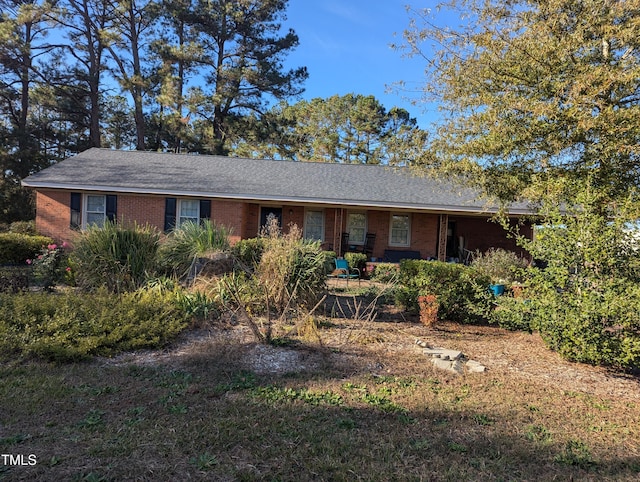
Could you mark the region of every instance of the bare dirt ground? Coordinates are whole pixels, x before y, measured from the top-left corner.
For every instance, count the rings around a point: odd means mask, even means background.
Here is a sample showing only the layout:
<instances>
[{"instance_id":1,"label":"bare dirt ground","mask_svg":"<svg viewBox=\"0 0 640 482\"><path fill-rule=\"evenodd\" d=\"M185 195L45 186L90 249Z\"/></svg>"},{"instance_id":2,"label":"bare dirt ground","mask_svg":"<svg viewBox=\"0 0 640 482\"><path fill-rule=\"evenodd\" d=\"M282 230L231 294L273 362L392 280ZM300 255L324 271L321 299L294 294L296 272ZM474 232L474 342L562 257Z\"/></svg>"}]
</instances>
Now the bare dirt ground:
<instances>
[{"instance_id":1,"label":"bare dirt ground","mask_svg":"<svg viewBox=\"0 0 640 482\"><path fill-rule=\"evenodd\" d=\"M376 320L339 317L328 318L319 317L320 327L304 340L290 347L280 347L256 343L248 327L233 322L218 320L205 327L189 330L165 350L146 351L124 354L112 359L97 361L106 364L174 364L191 363L194 359L213 353L223 354L241 361L245 368L260 373L277 375L301 371L318 371L329 365L348 374L367 372L378 374L414 375L435 370L415 342L419 339L430 345L462 351L468 359L477 361L486 367L486 373L459 375L463 376L507 378L566 391L582 392L590 395L635 401L640 400L640 377L618 373L604 368L566 361L546 347L539 335L508 331L494 326L474 326L440 322L431 328L421 325L416 318L410 318L396 311L377 312Z\"/></svg>"}]
</instances>

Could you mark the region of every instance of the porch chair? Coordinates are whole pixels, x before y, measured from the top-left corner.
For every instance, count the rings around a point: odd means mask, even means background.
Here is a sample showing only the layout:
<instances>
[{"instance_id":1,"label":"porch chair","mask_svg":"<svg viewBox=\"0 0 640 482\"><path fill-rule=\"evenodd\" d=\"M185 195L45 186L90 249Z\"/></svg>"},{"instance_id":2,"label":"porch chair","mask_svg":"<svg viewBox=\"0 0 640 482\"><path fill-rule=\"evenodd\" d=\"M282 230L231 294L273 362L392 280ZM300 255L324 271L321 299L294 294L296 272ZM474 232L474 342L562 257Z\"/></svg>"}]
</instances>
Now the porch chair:
<instances>
[{"instance_id":1,"label":"porch chair","mask_svg":"<svg viewBox=\"0 0 640 482\"><path fill-rule=\"evenodd\" d=\"M351 268L349 265L347 260L343 258L335 258L335 265L336 269L328 276L340 279L345 279L348 287L348 279L358 279L360 285L361 273L358 268Z\"/></svg>"},{"instance_id":2,"label":"porch chair","mask_svg":"<svg viewBox=\"0 0 640 482\"><path fill-rule=\"evenodd\" d=\"M349 251L349 232L343 232L341 236L341 250L339 254L340 256L344 256L345 253Z\"/></svg>"},{"instance_id":3,"label":"porch chair","mask_svg":"<svg viewBox=\"0 0 640 482\"><path fill-rule=\"evenodd\" d=\"M370 259L372 255L375 243L376 235L375 233L366 233L366 236L365 243L362 248L361 252L367 256L367 259Z\"/></svg>"}]
</instances>

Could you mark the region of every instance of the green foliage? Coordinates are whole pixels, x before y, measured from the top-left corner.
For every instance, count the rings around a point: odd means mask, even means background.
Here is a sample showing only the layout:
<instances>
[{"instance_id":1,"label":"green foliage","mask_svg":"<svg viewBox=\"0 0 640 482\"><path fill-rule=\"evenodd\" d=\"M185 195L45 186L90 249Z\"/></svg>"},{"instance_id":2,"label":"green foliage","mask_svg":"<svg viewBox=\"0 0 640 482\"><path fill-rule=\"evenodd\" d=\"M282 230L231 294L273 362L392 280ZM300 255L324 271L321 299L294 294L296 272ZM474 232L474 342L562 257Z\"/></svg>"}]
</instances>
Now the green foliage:
<instances>
[{"instance_id":1,"label":"green foliage","mask_svg":"<svg viewBox=\"0 0 640 482\"><path fill-rule=\"evenodd\" d=\"M489 313L488 320L489 322L498 324L501 327L509 330L532 331L532 320L534 307L529 299L514 297L507 293L502 296L496 297L494 301L496 307Z\"/></svg>"},{"instance_id":2,"label":"green foliage","mask_svg":"<svg viewBox=\"0 0 640 482\"><path fill-rule=\"evenodd\" d=\"M303 100L291 105L283 102L268 111L269 124L280 128L270 129L256 120L248 125L254 129L261 128L256 140L244 136L243 142L236 145L234 152L242 156L280 157L319 162L335 162L373 164L406 165L420 156L427 140L427 132L419 128L416 121L406 110L394 107L387 111L374 96L349 93L342 96L336 95L326 98Z\"/></svg>"},{"instance_id":3,"label":"green foliage","mask_svg":"<svg viewBox=\"0 0 640 482\"><path fill-rule=\"evenodd\" d=\"M399 268L396 264L390 263L381 263L376 265L371 277L372 280L384 283L388 283L393 282L398 280L399 276Z\"/></svg>"},{"instance_id":4,"label":"green foliage","mask_svg":"<svg viewBox=\"0 0 640 482\"><path fill-rule=\"evenodd\" d=\"M84 290L92 291L102 287L116 293L136 290L144 285L148 279L154 275L157 269L157 256L159 241L159 235L153 228L136 226L127 227L108 222L102 227L93 226L81 234L71 255L75 268L75 277L77 285Z\"/></svg>"},{"instance_id":5,"label":"green foliage","mask_svg":"<svg viewBox=\"0 0 640 482\"><path fill-rule=\"evenodd\" d=\"M549 347L570 360L594 364L607 365L625 369L636 369L640 367L640 321L638 317L638 306L640 306L640 287L636 284L622 279L589 279L575 275L570 275L553 268L548 268L532 277L530 293L530 301L532 316L531 327L539 332Z\"/></svg>"},{"instance_id":6,"label":"green foliage","mask_svg":"<svg viewBox=\"0 0 640 482\"><path fill-rule=\"evenodd\" d=\"M344 254L344 257L347 261L350 267L359 269L361 273L363 273L366 265L367 257L365 253L361 253L348 252Z\"/></svg>"},{"instance_id":7,"label":"green foliage","mask_svg":"<svg viewBox=\"0 0 640 482\"><path fill-rule=\"evenodd\" d=\"M547 269L531 271L530 283L533 308L532 328L538 330L548 345L568 359L629 369L640 368L640 321L637 316L640 303L640 253L638 245L635 204L633 198L627 202L606 203L600 190L594 187L580 185L575 195L575 207L546 204L545 223L538 231L533 241L526 244L526 248L537 258L546 261Z\"/></svg>"},{"instance_id":8,"label":"green foliage","mask_svg":"<svg viewBox=\"0 0 640 482\"><path fill-rule=\"evenodd\" d=\"M399 281L404 287L398 291L397 302L411 311L417 311L417 296L427 293L436 295L439 303L438 313L439 318L466 323L480 322L484 320L491 308L491 298L487 290L489 279L474 269L460 264L421 260L403 260L400 264L400 276Z\"/></svg>"},{"instance_id":9,"label":"green foliage","mask_svg":"<svg viewBox=\"0 0 640 482\"><path fill-rule=\"evenodd\" d=\"M37 257L31 260L26 260L33 268L33 272L36 280L45 290L49 291L60 281L66 278L67 273L72 271L67 262L66 243L59 245L53 243L46 246Z\"/></svg>"},{"instance_id":10,"label":"green foliage","mask_svg":"<svg viewBox=\"0 0 640 482\"><path fill-rule=\"evenodd\" d=\"M35 222L33 221L14 221L9 226L9 232L14 233L28 235L36 235Z\"/></svg>"},{"instance_id":11,"label":"green foliage","mask_svg":"<svg viewBox=\"0 0 640 482\"><path fill-rule=\"evenodd\" d=\"M200 320L209 320L219 314L219 307L216 301L205 294L197 291L192 293L178 291L176 295L176 302L185 313L190 316Z\"/></svg>"},{"instance_id":12,"label":"green foliage","mask_svg":"<svg viewBox=\"0 0 640 482\"><path fill-rule=\"evenodd\" d=\"M40 251L43 247L53 243L51 238L43 236L36 236L11 232L7 233L0 233L0 265L7 264L14 264L21 265L25 263L27 259L31 259L37 256Z\"/></svg>"},{"instance_id":13,"label":"green foliage","mask_svg":"<svg viewBox=\"0 0 640 482\"><path fill-rule=\"evenodd\" d=\"M318 300L325 287L324 265L326 261L319 242L303 240L301 230L293 224L287 234L282 234L277 231L272 230L265 240L265 249L257 271L257 279L268 299L269 306L273 307L279 315L283 314L287 309L301 306L312 307Z\"/></svg>"},{"instance_id":14,"label":"green foliage","mask_svg":"<svg viewBox=\"0 0 640 482\"><path fill-rule=\"evenodd\" d=\"M465 174L465 180L476 184L487 193L508 200L522 198L533 200L547 195L557 179L582 179L592 176L609 200L633 191L637 185L637 156L640 151L637 95L640 70L637 0L621 2L550 0L546 1L454 0L444 6L453 10L461 22L450 30L436 25L427 13L417 18L405 35L409 52L429 59L425 92L439 100L449 115L443 119L433 143L431 155L423 158L429 166L448 174Z\"/></svg>"},{"instance_id":15,"label":"green foliage","mask_svg":"<svg viewBox=\"0 0 640 482\"><path fill-rule=\"evenodd\" d=\"M521 271L528 265L527 261L513 252L498 248L496 249L492 248L484 253L478 253L474 258L471 265L480 273L491 279L492 283L510 285L515 282L522 282L522 276Z\"/></svg>"},{"instance_id":16,"label":"green foliage","mask_svg":"<svg viewBox=\"0 0 640 482\"><path fill-rule=\"evenodd\" d=\"M229 230L223 226L206 219L200 223L190 222L185 223L170 233L160 249L160 256L164 267L178 276L183 277L190 273L198 257L218 251L223 251L229 249Z\"/></svg>"},{"instance_id":17,"label":"green foliage","mask_svg":"<svg viewBox=\"0 0 640 482\"><path fill-rule=\"evenodd\" d=\"M264 238L260 237L245 239L239 241L231 247L231 252L235 259L244 267L251 270L255 270L260 262L265 248Z\"/></svg>"},{"instance_id":18,"label":"green foliage","mask_svg":"<svg viewBox=\"0 0 640 482\"><path fill-rule=\"evenodd\" d=\"M162 294L154 290L146 290L115 296L102 290L92 294L80 294L68 293L57 295L42 293L28 293L17 295L0 295L0 352L5 359L17 357L34 357L56 361L72 361L95 355L112 355L122 351L161 346L175 336L186 326L187 316L175 302L175 296L171 293Z\"/></svg>"}]
</instances>

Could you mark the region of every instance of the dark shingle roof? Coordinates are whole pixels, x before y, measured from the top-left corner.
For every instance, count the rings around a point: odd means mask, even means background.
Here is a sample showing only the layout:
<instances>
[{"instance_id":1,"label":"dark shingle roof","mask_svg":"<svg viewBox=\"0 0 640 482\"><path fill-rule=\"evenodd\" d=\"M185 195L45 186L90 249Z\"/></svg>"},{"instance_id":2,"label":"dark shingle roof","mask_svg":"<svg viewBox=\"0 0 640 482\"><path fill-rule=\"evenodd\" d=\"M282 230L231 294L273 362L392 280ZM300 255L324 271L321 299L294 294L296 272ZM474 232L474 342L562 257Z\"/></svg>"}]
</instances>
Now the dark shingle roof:
<instances>
[{"instance_id":1,"label":"dark shingle roof","mask_svg":"<svg viewBox=\"0 0 640 482\"><path fill-rule=\"evenodd\" d=\"M455 184L411 174L408 169L396 169L383 166L302 162L133 151L121 151L93 148L41 171L23 180L23 185L34 188L54 188L74 190L161 194L165 195L241 199L263 201L290 202L458 212L490 212L496 210L479 199L475 191ZM524 204L509 209L514 214L530 212Z\"/></svg>"}]
</instances>

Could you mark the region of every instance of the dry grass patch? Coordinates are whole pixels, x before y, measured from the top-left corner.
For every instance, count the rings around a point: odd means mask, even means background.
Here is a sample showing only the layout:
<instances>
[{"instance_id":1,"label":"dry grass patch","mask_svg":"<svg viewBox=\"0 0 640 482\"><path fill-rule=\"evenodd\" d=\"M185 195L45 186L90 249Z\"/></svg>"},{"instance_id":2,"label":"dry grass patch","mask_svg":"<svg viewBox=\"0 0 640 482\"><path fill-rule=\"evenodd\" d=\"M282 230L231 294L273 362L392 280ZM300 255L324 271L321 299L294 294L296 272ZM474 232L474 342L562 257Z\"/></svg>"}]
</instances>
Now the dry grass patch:
<instances>
[{"instance_id":1,"label":"dry grass patch","mask_svg":"<svg viewBox=\"0 0 640 482\"><path fill-rule=\"evenodd\" d=\"M317 328L323 344L309 344L293 336L292 346L257 345L247 327L219 323L189 334L168 350L138 352L88 363L58 366L36 363L0 365L0 448L2 453L37 455L36 466L0 466L1 480L285 480L636 480L640 471L640 387L636 378L611 374L603 369L568 363L546 350L537 336L509 332L491 327L473 327L442 323L431 330L413 321L375 321L317 317ZM434 369L415 344L416 338L461 351L489 367L487 373L458 376Z\"/></svg>"}]
</instances>

